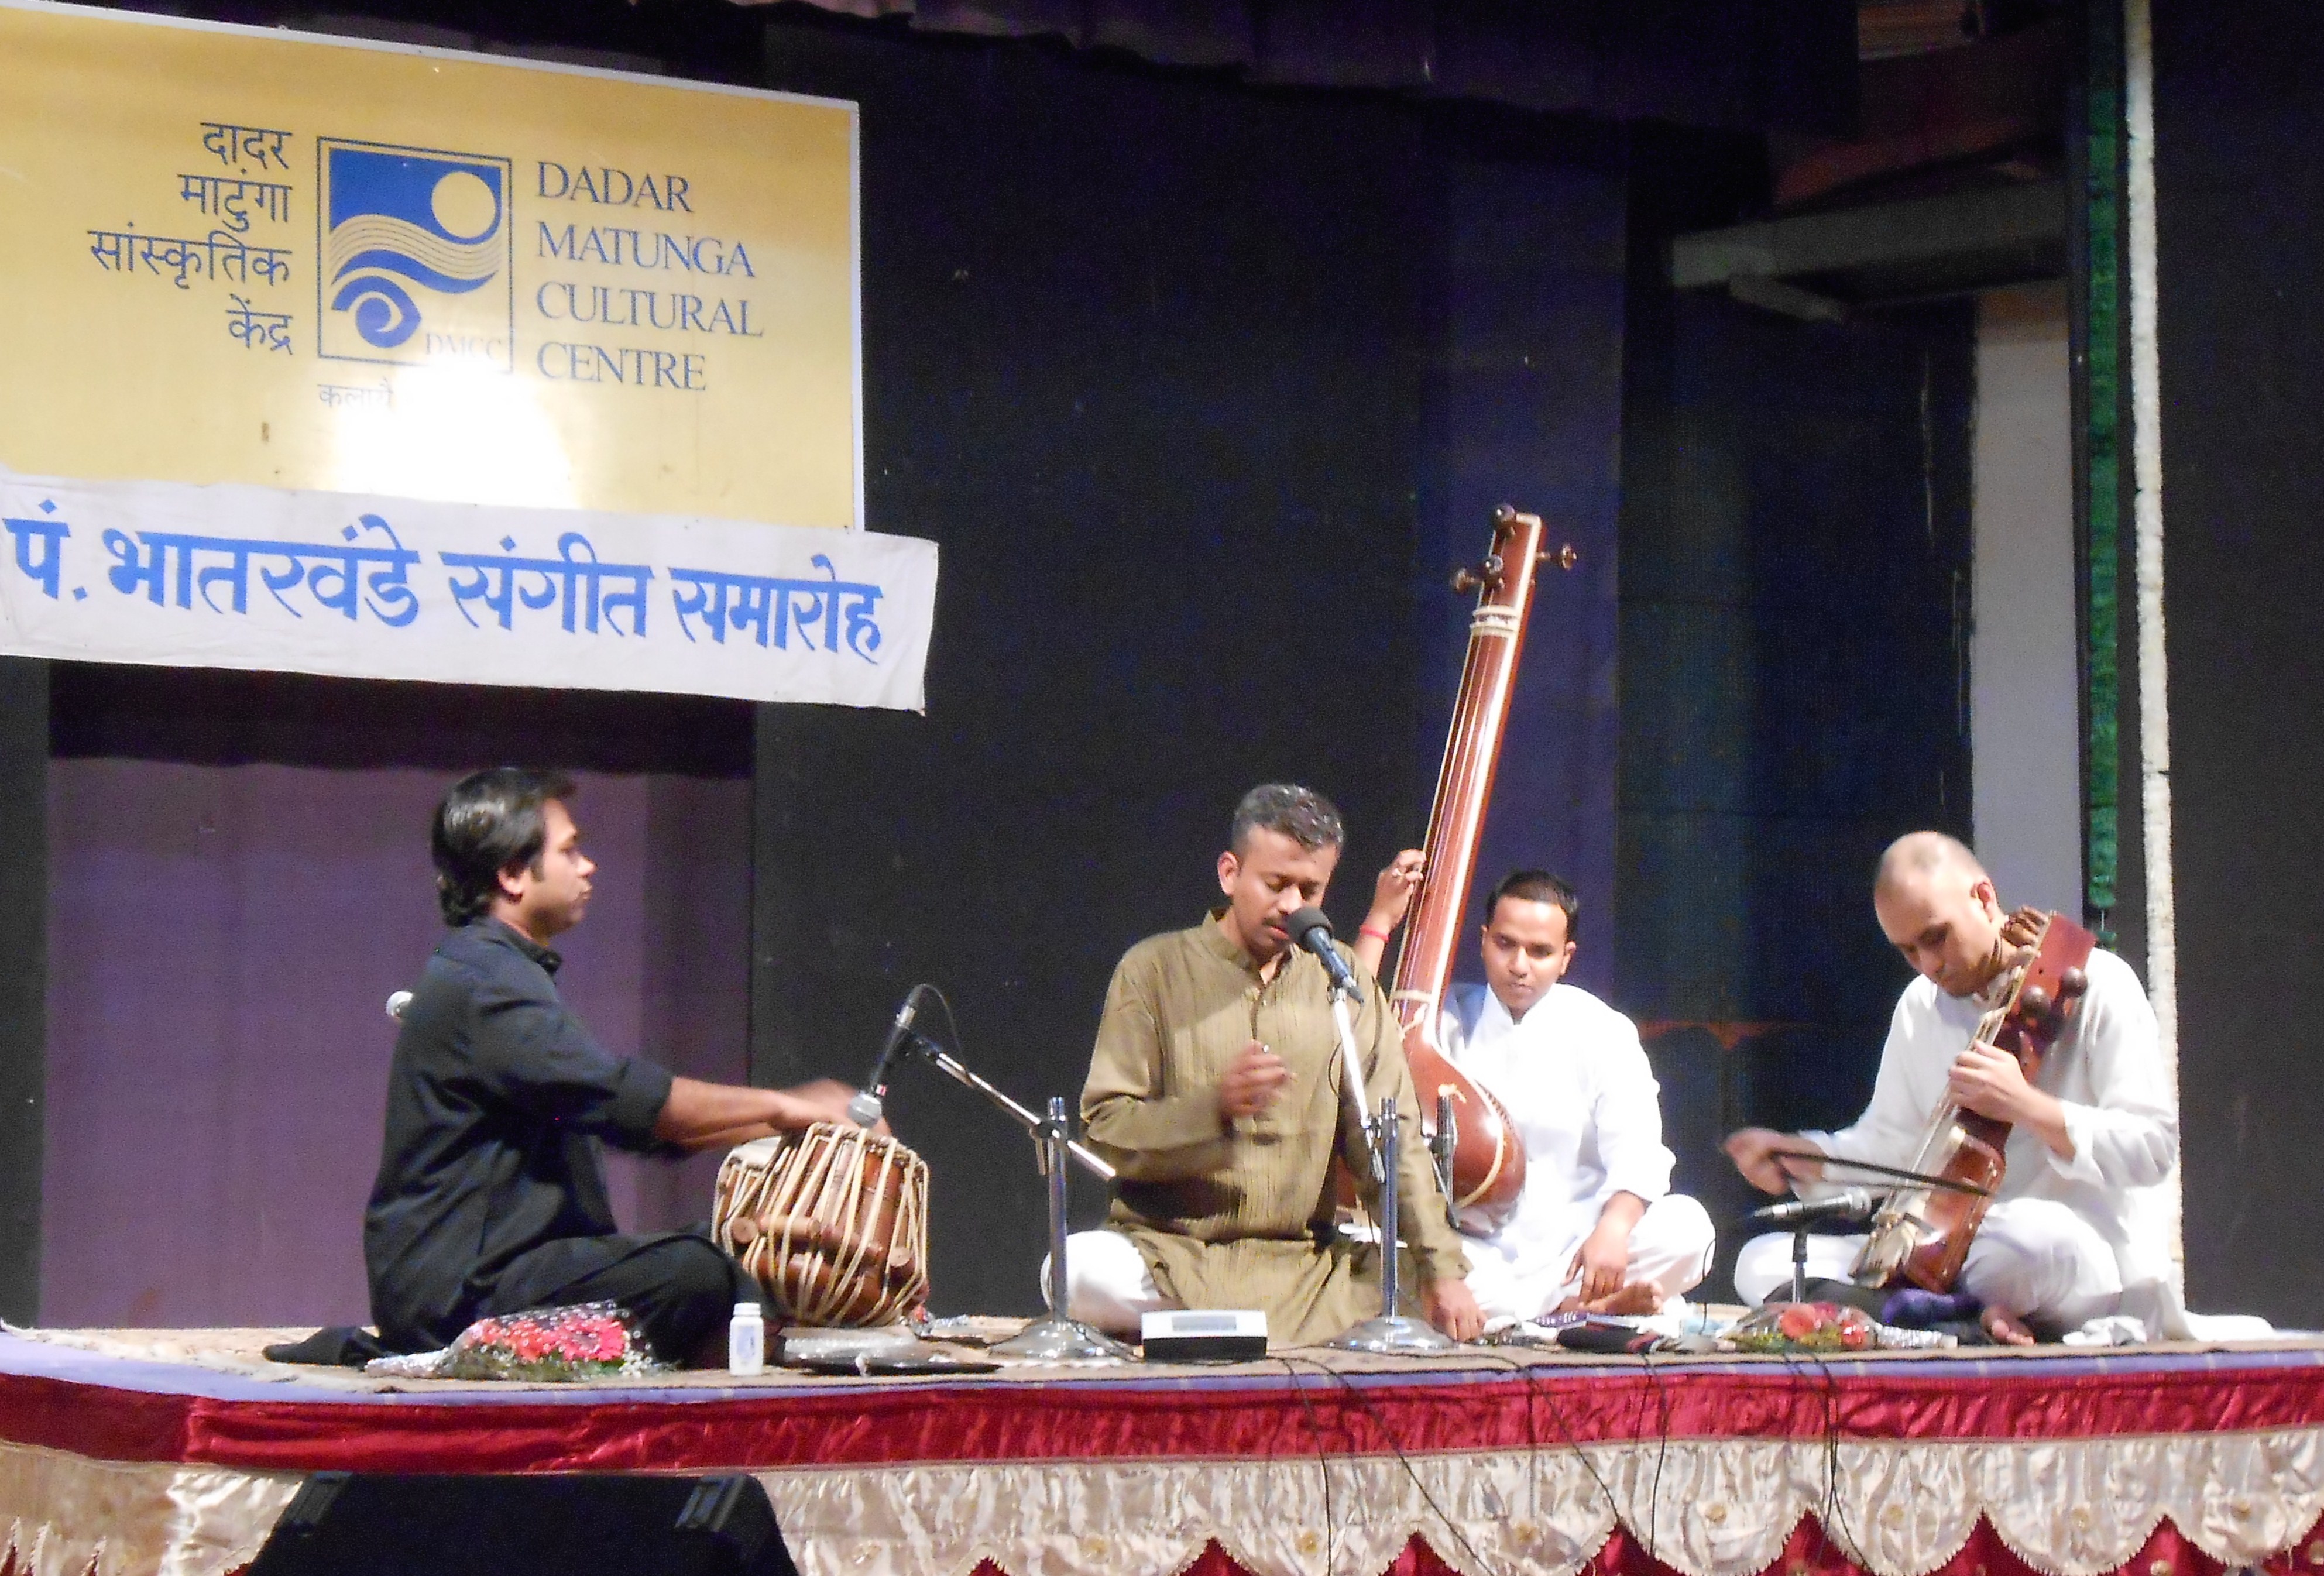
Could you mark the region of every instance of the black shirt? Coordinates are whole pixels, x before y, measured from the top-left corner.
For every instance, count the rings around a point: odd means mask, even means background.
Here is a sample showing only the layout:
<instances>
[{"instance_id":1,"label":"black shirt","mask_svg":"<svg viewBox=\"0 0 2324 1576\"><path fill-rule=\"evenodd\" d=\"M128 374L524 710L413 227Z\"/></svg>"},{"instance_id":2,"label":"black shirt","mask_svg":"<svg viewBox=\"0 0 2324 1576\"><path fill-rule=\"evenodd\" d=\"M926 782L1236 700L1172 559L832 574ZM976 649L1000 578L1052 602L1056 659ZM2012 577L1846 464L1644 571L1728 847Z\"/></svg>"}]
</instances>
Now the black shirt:
<instances>
[{"instance_id":1,"label":"black shirt","mask_svg":"<svg viewBox=\"0 0 2324 1576\"><path fill-rule=\"evenodd\" d=\"M651 1130L669 1093L672 1074L650 1062L609 1055L560 1000L552 978L562 960L497 920L484 917L450 933L431 955L403 1018L392 1066L381 1165L365 1214L364 1243L374 1317L391 1350L441 1347L474 1320L501 1272L517 1257L552 1240L614 1233L598 1139L643 1152L657 1147Z\"/></svg>"}]
</instances>

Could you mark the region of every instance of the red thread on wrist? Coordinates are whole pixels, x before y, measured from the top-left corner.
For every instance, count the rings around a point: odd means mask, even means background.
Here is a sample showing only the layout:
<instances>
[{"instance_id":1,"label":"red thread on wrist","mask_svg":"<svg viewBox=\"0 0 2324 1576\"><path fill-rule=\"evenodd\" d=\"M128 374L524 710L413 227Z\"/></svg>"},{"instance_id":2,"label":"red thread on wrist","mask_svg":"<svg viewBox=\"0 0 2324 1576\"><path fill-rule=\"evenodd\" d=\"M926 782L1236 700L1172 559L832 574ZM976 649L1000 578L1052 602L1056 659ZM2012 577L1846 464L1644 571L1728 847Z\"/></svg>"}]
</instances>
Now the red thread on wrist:
<instances>
[{"instance_id":1,"label":"red thread on wrist","mask_svg":"<svg viewBox=\"0 0 2324 1576\"><path fill-rule=\"evenodd\" d=\"M1366 924L1359 926L1359 935L1374 938L1384 943L1391 939L1391 934L1389 930Z\"/></svg>"}]
</instances>

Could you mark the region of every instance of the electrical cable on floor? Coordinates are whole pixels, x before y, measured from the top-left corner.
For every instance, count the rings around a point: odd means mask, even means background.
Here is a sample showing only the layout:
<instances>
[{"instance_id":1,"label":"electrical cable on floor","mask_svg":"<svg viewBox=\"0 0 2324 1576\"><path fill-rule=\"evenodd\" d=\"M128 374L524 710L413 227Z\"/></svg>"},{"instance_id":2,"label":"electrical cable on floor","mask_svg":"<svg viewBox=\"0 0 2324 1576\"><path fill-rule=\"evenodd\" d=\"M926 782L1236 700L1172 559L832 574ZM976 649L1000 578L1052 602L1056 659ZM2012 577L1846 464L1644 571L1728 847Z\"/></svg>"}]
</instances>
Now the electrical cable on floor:
<instances>
[{"instance_id":1,"label":"electrical cable on floor","mask_svg":"<svg viewBox=\"0 0 2324 1576\"><path fill-rule=\"evenodd\" d=\"M1319 1361L1314 1364L1317 1370L1337 1383L1379 1433L1428 1508L1448 1530L1474 1565L1489 1572L1493 1569L1455 1521L1443 1508L1396 1440L1393 1429L1388 1429L1360 1388L1353 1383L1352 1377ZM1286 1357L1283 1359L1287 1365L1296 1359Z\"/></svg>"},{"instance_id":2,"label":"electrical cable on floor","mask_svg":"<svg viewBox=\"0 0 2324 1576\"><path fill-rule=\"evenodd\" d=\"M1294 1394L1299 1401L1315 1446L1316 1461L1322 1479L1323 1490L1325 1576L1332 1576L1333 1562L1336 1549L1336 1527L1333 1506L1332 1475L1327 1444L1316 1418L1314 1406L1299 1379L1299 1374L1291 1359L1281 1356L1275 1358L1285 1369Z\"/></svg>"}]
</instances>

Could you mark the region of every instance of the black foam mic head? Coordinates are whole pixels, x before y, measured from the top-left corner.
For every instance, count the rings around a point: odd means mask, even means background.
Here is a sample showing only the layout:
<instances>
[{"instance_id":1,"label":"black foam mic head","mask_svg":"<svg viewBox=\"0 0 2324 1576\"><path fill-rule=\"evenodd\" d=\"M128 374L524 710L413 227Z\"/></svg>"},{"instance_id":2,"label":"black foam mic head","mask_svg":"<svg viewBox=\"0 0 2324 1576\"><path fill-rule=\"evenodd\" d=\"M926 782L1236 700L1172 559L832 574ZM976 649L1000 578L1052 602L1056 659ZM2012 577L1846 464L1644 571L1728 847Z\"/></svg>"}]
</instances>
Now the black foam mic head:
<instances>
[{"instance_id":1,"label":"black foam mic head","mask_svg":"<svg viewBox=\"0 0 2324 1576\"><path fill-rule=\"evenodd\" d=\"M1311 905L1296 909L1286 922L1286 927L1295 943L1314 951L1321 951L1329 946L1333 935L1331 921L1320 908ZM1316 937L1314 933L1320 930L1322 935Z\"/></svg>"},{"instance_id":2,"label":"black foam mic head","mask_svg":"<svg viewBox=\"0 0 2324 1576\"><path fill-rule=\"evenodd\" d=\"M1353 973L1334 944L1331 922L1319 908L1310 905L1295 911L1285 923L1294 943L1313 954L1323 963L1336 990L1351 992L1356 989Z\"/></svg>"}]
</instances>

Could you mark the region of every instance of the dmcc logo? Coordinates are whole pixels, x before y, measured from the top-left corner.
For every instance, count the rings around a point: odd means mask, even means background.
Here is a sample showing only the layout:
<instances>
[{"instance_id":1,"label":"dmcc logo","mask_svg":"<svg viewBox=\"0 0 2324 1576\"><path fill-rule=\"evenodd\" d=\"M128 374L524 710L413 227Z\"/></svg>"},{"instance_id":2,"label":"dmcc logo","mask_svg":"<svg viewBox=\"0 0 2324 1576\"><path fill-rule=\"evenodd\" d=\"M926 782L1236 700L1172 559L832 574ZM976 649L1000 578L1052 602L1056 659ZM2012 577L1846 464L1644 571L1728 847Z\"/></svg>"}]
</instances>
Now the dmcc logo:
<instances>
[{"instance_id":1,"label":"dmcc logo","mask_svg":"<svg viewBox=\"0 0 2324 1576\"><path fill-rule=\"evenodd\" d=\"M459 361L512 370L513 352L512 233L509 219L510 165L505 159L319 138L320 294L318 353L325 357L410 364Z\"/></svg>"}]
</instances>

